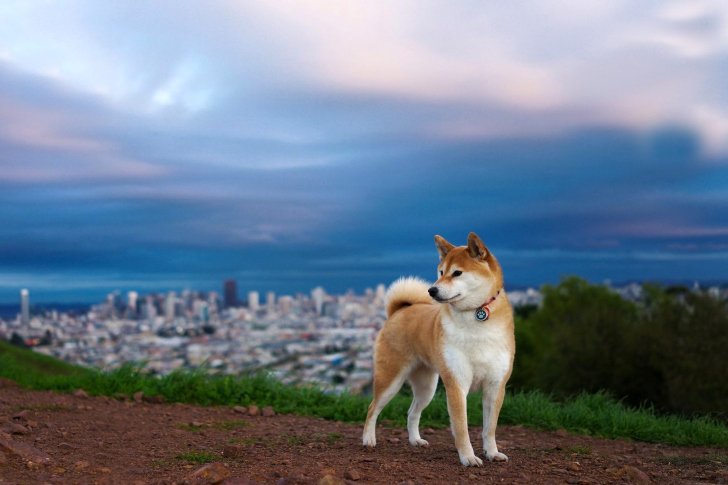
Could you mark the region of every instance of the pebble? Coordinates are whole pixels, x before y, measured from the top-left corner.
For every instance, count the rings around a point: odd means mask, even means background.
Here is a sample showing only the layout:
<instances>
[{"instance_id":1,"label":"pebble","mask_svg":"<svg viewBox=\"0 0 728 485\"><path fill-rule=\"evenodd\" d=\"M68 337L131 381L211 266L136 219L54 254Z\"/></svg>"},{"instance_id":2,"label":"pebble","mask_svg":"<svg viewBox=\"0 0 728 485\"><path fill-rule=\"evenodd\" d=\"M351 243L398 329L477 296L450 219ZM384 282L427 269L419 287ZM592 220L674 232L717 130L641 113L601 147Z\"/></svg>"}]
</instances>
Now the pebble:
<instances>
[{"instance_id":1,"label":"pebble","mask_svg":"<svg viewBox=\"0 0 728 485\"><path fill-rule=\"evenodd\" d=\"M318 485L346 485L346 482L344 480L333 475L325 475L324 477L319 480Z\"/></svg>"},{"instance_id":2,"label":"pebble","mask_svg":"<svg viewBox=\"0 0 728 485\"><path fill-rule=\"evenodd\" d=\"M138 403L142 403L143 399L143 391L139 391L135 393L134 392L133 397L134 401Z\"/></svg>"},{"instance_id":3,"label":"pebble","mask_svg":"<svg viewBox=\"0 0 728 485\"><path fill-rule=\"evenodd\" d=\"M393 443L393 444L401 442L399 438L389 437L391 438L387 438L387 440L389 443Z\"/></svg>"},{"instance_id":4,"label":"pebble","mask_svg":"<svg viewBox=\"0 0 728 485\"><path fill-rule=\"evenodd\" d=\"M248 413L248 409L246 407L240 406L235 406L233 409L235 413L242 414L246 414Z\"/></svg>"},{"instance_id":5,"label":"pebble","mask_svg":"<svg viewBox=\"0 0 728 485\"><path fill-rule=\"evenodd\" d=\"M648 475L643 471L638 468L631 466L627 465L623 467L625 473L631 477L635 483L639 484L644 485L652 483L652 481Z\"/></svg>"},{"instance_id":6,"label":"pebble","mask_svg":"<svg viewBox=\"0 0 728 485\"><path fill-rule=\"evenodd\" d=\"M267 417L271 417L275 415L275 413L274 409L270 406L265 406L267 407L262 408L262 416Z\"/></svg>"},{"instance_id":7,"label":"pebble","mask_svg":"<svg viewBox=\"0 0 728 485\"><path fill-rule=\"evenodd\" d=\"M195 483L200 483L215 484L222 483L223 481L231 476L231 472L226 467L219 463L211 463L196 470L186 477L187 481Z\"/></svg>"},{"instance_id":8,"label":"pebble","mask_svg":"<svg viewBox=\"0 0 728 485\"><path fill-rule=\"evenodd\" d=\"M12 416L12 420L17 420L28 421L28 416L31 412L32 411L26 409L19 412Z\"/></svg>"},{"instance_id":9,"label":"pebble","mask_svg":"<svg viewBox=\"0 0 728 485\"><path fill-rule=\"evenodd\" d=\"M248 408L248 414L251 416L258 416L260 413L260 408L257 406L253 405Z\"/></svg>"},{"instance_id":10,"label":"pebble","mask_svg":"<svg viewBox=\"0 0 728 485\"><path fill-rule=\"evenodd\" d=\"M353 469L349 470L344 473L344 478L351 480L356 481L361 479L361 476L357 470Z\"/></svg>"},{"instance_id":11,"label":"pebble","mask_svg":"<svg viewBox=\"0 0 728 485\"><path fill-rule=\"evenodd\" d=\"M72 394L73 396L81 398L89 398L88 394L82 389L76 389Z\"/></svg>"}]
</instances>

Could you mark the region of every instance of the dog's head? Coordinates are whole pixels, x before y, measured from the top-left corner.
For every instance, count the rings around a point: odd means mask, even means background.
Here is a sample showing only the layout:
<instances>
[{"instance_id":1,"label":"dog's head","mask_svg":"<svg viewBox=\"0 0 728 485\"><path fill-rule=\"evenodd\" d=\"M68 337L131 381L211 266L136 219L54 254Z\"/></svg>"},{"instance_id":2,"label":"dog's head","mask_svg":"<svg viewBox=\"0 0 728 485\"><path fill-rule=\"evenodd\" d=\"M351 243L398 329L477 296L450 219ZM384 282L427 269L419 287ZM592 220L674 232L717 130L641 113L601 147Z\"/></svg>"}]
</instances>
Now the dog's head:
<instances>
[{"instance_id":1,"label":"dog's head","mask_svg":"<svg viewBox=\"0 0 728 485\"><path fill-rule=\"evenodd\" d=\"M455 247L440 236L435 236L435 243L440 256L440 263L438 267L438 279L429 290L431 297L440 303L449 303L457 310L466 310L478 307L494 296L503 286L503 277L501 268L496 259L475 233L469 233L467 246Z\"/></svg>"}]
</instances>

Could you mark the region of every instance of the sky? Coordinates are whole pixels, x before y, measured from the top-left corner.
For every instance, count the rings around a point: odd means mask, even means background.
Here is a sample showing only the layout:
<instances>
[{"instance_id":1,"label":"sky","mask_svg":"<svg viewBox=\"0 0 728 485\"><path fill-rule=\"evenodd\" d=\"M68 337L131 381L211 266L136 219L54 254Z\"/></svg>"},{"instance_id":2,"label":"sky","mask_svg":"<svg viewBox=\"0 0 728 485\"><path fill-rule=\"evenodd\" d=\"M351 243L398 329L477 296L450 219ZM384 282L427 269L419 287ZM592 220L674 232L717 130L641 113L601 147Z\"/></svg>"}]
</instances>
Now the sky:
<instances>
[{"instance_id":1,"label":"sky","mask_svg":"<svg viewBox=\"0 0 728 485\"><path fill-rule=\"evenodd\" d=\"M0 303L17 303L20 288L28 288L33 301L97 301L111 290L162 291L186 288L221 291L224 278L237 278L241 296L251 290L291 294L321 285L329 292L358 291L411 274L434 280L438 260L432 237L437 234L460 246L473 230L500 260L508 286L537 286L573 273L592 280L726 281L728 274L728 4L722 0L648 1L348 1L271 0L267 1L6 1L0 3L0 246Z\"/></svg>"}]
</instances>

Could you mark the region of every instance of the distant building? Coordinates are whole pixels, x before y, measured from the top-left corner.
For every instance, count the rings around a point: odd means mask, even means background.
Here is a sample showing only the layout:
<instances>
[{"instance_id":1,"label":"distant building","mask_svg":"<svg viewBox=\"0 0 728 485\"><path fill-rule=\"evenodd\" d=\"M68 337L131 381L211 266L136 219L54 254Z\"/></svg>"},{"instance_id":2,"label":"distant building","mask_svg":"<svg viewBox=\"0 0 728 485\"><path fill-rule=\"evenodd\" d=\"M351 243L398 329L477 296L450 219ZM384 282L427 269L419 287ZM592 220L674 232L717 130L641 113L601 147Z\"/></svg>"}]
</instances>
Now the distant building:
<instances>
[{"instance_id":1,"label":"distant building","mask_svg":"<svg viewBox=\"0 0 728 485\"><path fill-rule=\"evenodd\" d=\"M168 321L172 321L175 316L175 308L177 299L175 291L170 291L167 296L165 303L165 319Z\"/></svg>"},{"instance_id":2,"label":"distant building","mask_svg":"<svg viewBox=\"0 0 728 485\"><path fill-rule=\"evenodd\" d=\"M259 308L259 293L256 291L250 291L248 294L248 306L251 311L257 311Z\"/></svg>"},{"instance_id":3,"label":"distant building","mask_svg":"<svg viewBox=\"0 0 728 485\"><path fill-rule=\"evenodd\" d=\"M314 302L315 306L315 310L317 315L322 315L324 299L326 295L325 290L319 286L311 291L311 296Z\"/></svg>"},{"instance_id":4,"label":"distant building","mask_svg":"<svg viewBox=\"0 0 728 485\"><path fill-rule=\"evenodd\" d=\"M232 307L236 307L238 304L237 282L233 279L227 279L224 283L224 307L227 308Z\"/></svg>"},{"instance_id":5,"label":"distant building","mask_svg":"<svg viewBox=\"0 0 728 485\"><path fill-rule=\"evenodd\" d=\"M29 324L30 319L29 310L29 293L28 289L21 289L20 293L21 313L21 322L24 326Z\"/></svg>"},{"instance_id":6,"label":"distant building","mask_svg":"<svg viewBox=\"0 0 728 485\"><path fill-rule=\"evenodd\" d=\"M266 304L268 312L273 312L275 309L275 293L271 291L268 291L266 295Z\"/></svg>"},{"instance_id":7,"label":"distant building","mask_svg":"<svg viewBox=\"0 0 728 485\"><path fill-rule=\"evenodd\" d=\"M127 294L127 314L130 314L132 316L137 316L137 307L138 293L135 291L129 291Z\"/></svg>"}]
</instances>

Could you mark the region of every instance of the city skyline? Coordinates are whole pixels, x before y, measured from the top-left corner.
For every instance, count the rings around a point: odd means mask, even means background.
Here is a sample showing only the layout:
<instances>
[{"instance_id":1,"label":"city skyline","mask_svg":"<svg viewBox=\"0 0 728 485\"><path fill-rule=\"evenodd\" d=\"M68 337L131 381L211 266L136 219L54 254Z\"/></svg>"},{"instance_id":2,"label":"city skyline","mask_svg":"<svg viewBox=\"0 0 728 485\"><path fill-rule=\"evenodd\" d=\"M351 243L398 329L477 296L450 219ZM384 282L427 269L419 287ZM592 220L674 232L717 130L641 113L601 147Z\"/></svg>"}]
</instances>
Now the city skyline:
<instances>
[{"instance_id":1,"label":"city skyline","mask_svg":"<svg viewBox=\"0 0 728 485\"><path fill-rule=\"evenodd\" d=\"M289 1L217 3L166 0L144 5L76 0L74 6L9 0L0 11L0 199L0 303L15 303L20 288L28 288L37 302L91 301L113 290L217 289L224 278L237 279L239 296L255 290L283 295L321 286L332 292L356 291L409 274L434 280L437 257L432 238L437 233L459 246L473 230L497 256L509 285L537 287L573 274L593 280L725 281L728 271L728 86L724 81L728 46L728 8L723 1L660 1L647 4L609 1L552 3L523 0L502 5L465 2L327 4Z\"/></svg>"}]
</instances>

